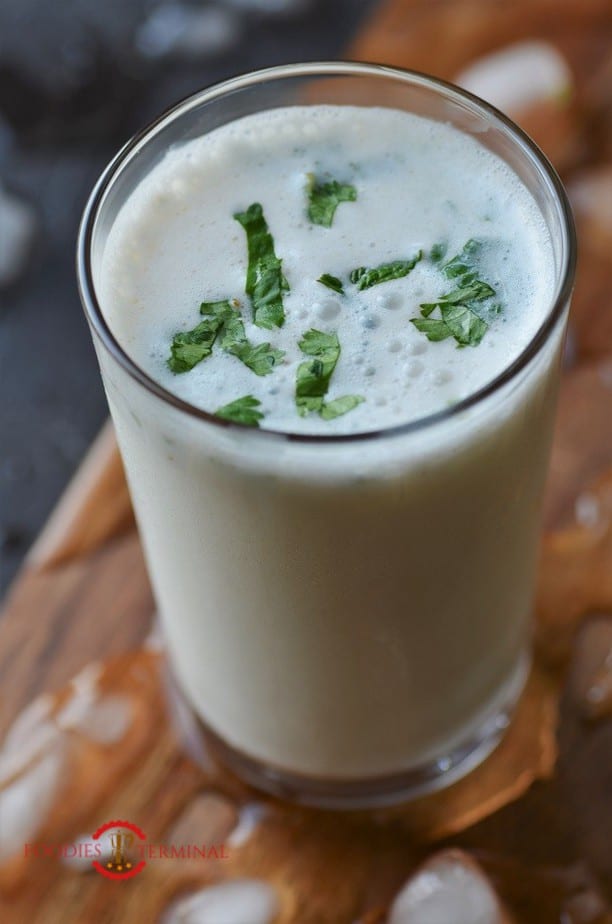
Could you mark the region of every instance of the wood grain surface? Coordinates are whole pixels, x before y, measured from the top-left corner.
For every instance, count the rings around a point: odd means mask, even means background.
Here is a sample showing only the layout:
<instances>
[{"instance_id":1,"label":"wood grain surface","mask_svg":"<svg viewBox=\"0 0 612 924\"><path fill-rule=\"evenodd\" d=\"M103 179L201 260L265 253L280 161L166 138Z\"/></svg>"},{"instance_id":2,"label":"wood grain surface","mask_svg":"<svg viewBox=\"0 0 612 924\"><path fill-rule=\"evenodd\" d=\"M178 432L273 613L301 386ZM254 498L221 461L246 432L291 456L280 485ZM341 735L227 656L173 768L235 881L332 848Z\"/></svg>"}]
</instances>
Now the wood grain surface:
<instances>
[{"instance_id":1,"label":"wood grain surface","mask_svg":"<svg viewBox=\"0 0 612 924\"><path fill-rule=\"evenodd\" d=\"M257 795L224 771L199 744L186 716L167 694L167 680L153 624L154 607L112 429L104 429L35 546L5 602L0 622L0 777L0 921L4 924L81 924L209 921L196 909L200 891L221 884L232 902L231 883L270 906L256 918L256 899L231 924L384 924L399 887L442 850L452 847L451 860L485 872L500 896L505 924L610 924L612 920L612 720L612 208L612 4L598 0L499 2L495 0L391 0L378 8L350 51L350 56L424 70L451 79L477 57L534 37L552 44L568 62L575 85L573 94L555 102L538 100L511 114L531 132L563 173L575 206L581 248L579 269L546 503L536 608L537 654L533 675L515 721L500 748L477 772L444 793L392 811L341 815L296 809ZM25 856L24 844L86 843L101 823L128 819L144 830L149 845L204 843L216 849L207 859L151 857L142 873L127 882L110 881L93 870L90 859L76 865L55 856Z\"/></svg>"}]
</instances>

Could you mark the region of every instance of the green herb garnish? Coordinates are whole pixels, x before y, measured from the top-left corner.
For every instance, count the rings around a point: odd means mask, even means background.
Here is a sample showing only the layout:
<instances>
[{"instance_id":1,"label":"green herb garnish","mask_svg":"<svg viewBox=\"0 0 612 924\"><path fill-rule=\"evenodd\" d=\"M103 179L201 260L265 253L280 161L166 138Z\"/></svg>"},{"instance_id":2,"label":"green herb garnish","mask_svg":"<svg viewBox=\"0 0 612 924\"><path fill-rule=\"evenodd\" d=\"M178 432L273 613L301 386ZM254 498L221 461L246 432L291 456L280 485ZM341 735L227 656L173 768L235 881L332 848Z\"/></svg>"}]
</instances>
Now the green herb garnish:
<instances>
[{"instance_id":1,"label":"green herb garnish","mask_svg":"<svg viewBox=\"0 0 612 924\"><path fill-rule=\"evenodd\" d=\"M303 416L310 411L320 411L334 370L340 355L340 345L336 332L327 333L312 329L305 333L299 344L301 351L314 359L300 364L297 371L296 390L296 403L299 413Z\"/></svg>"},{"instance_id":2,"label":"green herb garnish","mask_svg":"<svg viewBox=\"0 0 612 924\"><path fill-rule=\"evenodd\" d=\"M350 281L355 284L360 291L381 283L404 277L410 273L422 258L422 251L419 251L416 256L408 260L398 260L372 268L360 267L353 270L350 274Z\"/></svg>"},{"instance_id":3,"label":"green herb garnish","mask_svg":"<svg viewBox=\"0 0 612 924\"><path fill-rule=\"evenodd\" d=\"M443 266L442 271L446 278L455 282L455 288L434 302L420 304L421 318L411 318L411 323L432 341L441 341L452 336L460 347L479 345L489 326L483 315L491 316L501 310L499 303L487 306L481 304L496 294L492 286L479 277L476 262L482 245L479 241L469 240L461 252ZM432 313L438 308L440 312L440 318L431 318ZM432 259L436 260L433 248Z\"/></svg>"},{"instance_id":4,"label":"green herb garnish","mask_svg":"<svg viewBox=\"0 0 612 924\"><path fill-rule=\"evenodd\" d=\"M430 259L435 263L439 263L443 259L446 254L447 250L447 243L438 243L433 245L430 252Z\"/></svg>"},{"instance_id":5,"label":"green herb garnish","mask_svg":"<svg viewBox=\"0 0 612 924\"><path fill-rule=\"evenodd\" d=\"M345 295L342 281L339 278L327 273L324 273L316 280L321 284L331 289L339 294Z\"/></svg>"},{"instance_id":6,"label":"green herb garnish","mask_svg":"<svg viewBox=\"0 0 612 924\"><path fill-rule=\"evenodd\" d=\"M254 345L247 339L242 318L235 312L233 317L225 322L221 344L223 349L235 356L256 374L262 376L269 375L285 355L283 351L273 348L269 342Z\"/></svg>"},{"instance_id":7,"label":"green herb garnish","mask_svg":"<svg viewBox=\"0 0 612 924\"><path fill-rule=\"evenodd\" d=\"M329 387L330 381L340 355L340 345L336 332L327 333L312 329L305 333L299 344L301 351L312 358L298 366L296 384L296 405L301 417L311 412L318 412L323 419L331 420L351 410L366 399L355 395L346 395L327 404L324 399Z\"/></svg>"},{"instance_id":8,"label":"green herb garnish","mask_svg":"<svg viewBox=\"0 0 612 924\"><path fill-rule=\"evenodd\" d=\"M201 303L200 313L209 316L190 331L180 332L174 335L171 346L171 355L167 362L168 366L172 372L178 374L190 371L200 362L211 355L213 347L219 332L226 319L230 317L234 310L228 300Z\"/></svg>"},{"instance_id":9,"label":"green herb garnish","mask_svg":"<svg viewBox=\"0 0 612 924\"><path fill-rule=\"evenodd\" d=\"M248 262L245 290L250 298L253 310L253 320L257 326L268 329L282 326L285 319L282 294L289 291L289 285L282 271L282 261L275 255L274 242L263 214L262 206L258 203L254 203L244 212L236 212L233 217L243 226L247 236Z\"/></svg>"},{"instance_id":10,"label":"green herb garnish","mask_svg":"<svg viewBox=\"0 0 612 924\"><path fill-rule=\"evenodd\" d=\"M321 417L325 420L331 420L343 415L365 401L364 397L356 395L346 395L328 402L324 402L319 412Z\"/></svg>"},{"instance_id":11,"label":"green herb garnish","mask_svg":"<svg viewBox=\"0 0 612 924\"><path fill-rule=\"evenodd\" d=\"M444 265L442 269L445 276L450 279L458 277L469 277L469 282L474 281L477 277L474 264L477 257L482 248L482 243L474 239L470 239L464 246L462 251Z\"/></svg>"},{"instance_id":12,"label":"green herb garnish","mask_svg":"<svg viewBox=\"0 0 612 924\"><path fill-rule=\"evenodd\" d=\"M189 371L201 361L211 355L213 347L218 337L222 336L221 347L239 359L256 374L261 376L269 374L283 357L285 352L272 348L271 343L252 344L246 337L243 321L239 313L228 299L212 302L203 302L200 307L200 313L205 316L204 320L191 331L177 333L173 339L168 366L175 374Z\"/></svg>"},{"instance_id":13,"label":"green herb garnish","mask_svg":"<svg viewBox=\"0 0 612 924\"><path fill-rule=\"evenodd\" d=\"M308 200L308 216L311 222L327 228L331 227L336 210L339 204L343 202L355 201L357 197L357 191L355 187L349 184L340 183L335 180L323 183L318 183L314 175L309 173L307 186Z\"/></svg>"},{"instance_id":14,"label":"green herb garnish","mask_svg":"<svg viewBox=\"0 0 612 924\"><path fill-rule=\"evenodd\" d=\"M418 330L426 334L429 340L435 342L454 337L459 346L475 346L479 344L488 328L488 324L467 306L455 306L449 307L441 305L441 319L431 318L415 318L410 320Z\"/></svg>"},{"instance_id":15,"label":"green herb garnish","mask_svg":"<svg viewBox=\"0 0 612 924\"><path fill-rule=\"evenodd\" d=\"M178 333L174 335L171 347L171 354L167 364L171 371L177 374L189 371L202 360L211 354L218 331L218 326L208 321L203 321L190 331Z\"/></svg>"},{"instance_id":16,"label":"green herb garnish","mask_svg":"<svg viewBox=\"0 0 612 924\"><path fill-rule=\"evenodd\" d=\"M215 411L215 416L231 421L243 424L249 426L259 427L259 422L264 418L264 414L258 410L261 404L259 400L251 395L246 395L231 402Z\"/></svg>"}]
</instances>

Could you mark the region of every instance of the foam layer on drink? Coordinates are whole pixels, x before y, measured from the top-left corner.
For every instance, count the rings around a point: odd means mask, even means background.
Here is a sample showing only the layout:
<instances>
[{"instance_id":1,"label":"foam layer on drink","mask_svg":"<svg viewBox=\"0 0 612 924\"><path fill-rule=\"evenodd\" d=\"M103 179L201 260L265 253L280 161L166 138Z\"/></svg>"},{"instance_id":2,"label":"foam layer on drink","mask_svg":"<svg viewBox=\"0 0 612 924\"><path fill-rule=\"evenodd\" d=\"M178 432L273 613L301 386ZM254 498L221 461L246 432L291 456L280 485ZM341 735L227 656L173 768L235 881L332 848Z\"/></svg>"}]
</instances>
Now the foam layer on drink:
<instances>
[{"instance_id":1,"label":"foam layer on drink","mask_svg":"<svg viewBox=\"0 0 612 924\"><path fill-rule=\"evenodd\" d=\"M554 263L551 243L540 211L526 188L504 163L475 140L448 125L392 109L339 106L279 108L243 118L171 150L131 194L111 230L96 281L103 311L119 343L152 378L191 404L210 412L248 393L261 400L262 427L292 432L345 433L390 427L440 411L485 386L519 355L541 326L553 294ZM410 320L420 317L420 305L440 298L453 286L429 256L434 245L445 244L447 260L461 251L468 240L480 241L479 275L494 288L501 312L487 317L488 330L478 345L459 348L454 338L432 343ZM173 335L197 326L201 301L238 299L248 339L253 343L269 342L286 355L270 375L259 377L236 357L215 346L212 355L184 374L174 374L167 365ZM245 287L248 259L245 232L233 215L260 202L290 289L284 296L285 324L268 331L256 326ZM353 393L366 400L336 420L324 420L315 412L301 418L295 406L296 371L306 358L297 344L310 328L337 333L342 350L325 400ZM333 178L356 187L357 201L340 203L330 228L312 224L307 215L307 177L311 173L323 182ZM361 291L348 281L351 270L411 258L421 251L424 257L408 275ZM343 279L345 295L336 294L317 281L324 272Z\"/></svg>"}]
</instances>

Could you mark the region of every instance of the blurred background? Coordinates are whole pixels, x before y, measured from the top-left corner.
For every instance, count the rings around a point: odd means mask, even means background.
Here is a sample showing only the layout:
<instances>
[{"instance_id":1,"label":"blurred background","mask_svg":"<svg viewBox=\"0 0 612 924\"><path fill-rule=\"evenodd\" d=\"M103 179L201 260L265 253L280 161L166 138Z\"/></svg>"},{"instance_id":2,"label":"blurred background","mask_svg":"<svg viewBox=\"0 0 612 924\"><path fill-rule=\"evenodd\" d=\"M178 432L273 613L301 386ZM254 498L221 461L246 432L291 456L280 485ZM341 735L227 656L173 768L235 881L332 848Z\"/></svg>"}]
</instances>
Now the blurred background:
<instances>
[{"instance_id":1,"label":"blurred background","mask_svg":"<svg viewBox=\"0 0 612 924\"><path fill-rule=\"evenodd\" d=\"M202 87L238 73L285 62L338 57L377 0L97 0L0 0L0 591L5 588L107 413L90 337L78 300L74 269L74 248L79 218L87 196L100 170L127 138L172 103Z\"/></svg>"}]
</instances>

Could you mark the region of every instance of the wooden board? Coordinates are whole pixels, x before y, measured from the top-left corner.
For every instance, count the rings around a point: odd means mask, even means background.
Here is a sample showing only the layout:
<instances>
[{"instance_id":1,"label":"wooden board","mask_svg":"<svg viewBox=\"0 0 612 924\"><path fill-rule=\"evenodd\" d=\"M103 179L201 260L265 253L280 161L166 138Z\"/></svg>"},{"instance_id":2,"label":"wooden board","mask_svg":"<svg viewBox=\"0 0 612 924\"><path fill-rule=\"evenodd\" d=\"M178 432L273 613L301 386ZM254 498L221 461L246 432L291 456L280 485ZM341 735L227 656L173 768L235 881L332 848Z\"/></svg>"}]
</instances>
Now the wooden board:
<instances>
[{"instance_id":1,"label":"wooden board","mask_svg":"<svg viewBox=\"0 0 612 924\"><path fill-rule=\"evenodd\" d=\"M604 207L612 182L612 8L609 2L535 0L506 4L490 0L394 0L379 7L351 50L351 56L426 70L450 78L477 56L529 36L552 41L569 62L578 87L572 103L557 112L521 113L577 192L579 230L583 247L572 322L571 353L565 373L548 491L537 604L538 664L517 719L498 753L467 781L405 810L347 816L293 809L257 796L200 753L200 765L190 758L194 742L180 742L177 723L169 721L158 641L150 637L154 608L112 430L103 431L34 548L6 600L0 624L0 739L11 729L0 753L0 920L5 924L72 922L155 922L177 900L213 883L249 878L265 903L273 889L277 924L373 924L384 921L390 900L423 858L449 843L467 851L486 869L516 922L599 924L611 921L612 871L609 837L612 830L612 678L612 265L612 221ZM93 870L89 859L77 868L53 856L24 856L24 844L68 844L117 818L138 824L150 845L202 843L218 848L216 859L151 858L142 873L127 882L110 881Z\"/></svg>"}]
</instances>

